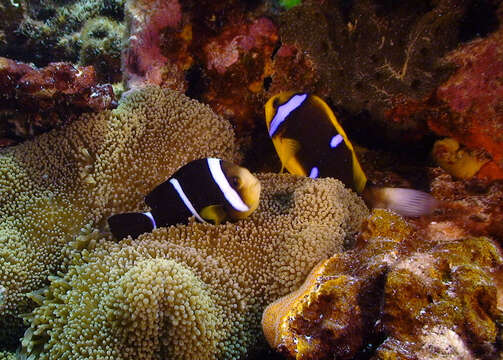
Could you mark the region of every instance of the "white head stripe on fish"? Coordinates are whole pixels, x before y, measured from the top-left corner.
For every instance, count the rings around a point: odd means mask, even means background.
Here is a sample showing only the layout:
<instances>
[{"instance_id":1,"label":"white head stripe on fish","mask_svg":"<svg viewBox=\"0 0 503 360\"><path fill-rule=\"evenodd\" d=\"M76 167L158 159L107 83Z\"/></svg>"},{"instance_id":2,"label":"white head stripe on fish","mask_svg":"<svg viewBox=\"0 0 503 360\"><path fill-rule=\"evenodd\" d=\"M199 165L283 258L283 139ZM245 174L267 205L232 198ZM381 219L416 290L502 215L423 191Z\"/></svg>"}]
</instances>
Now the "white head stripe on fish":
<instances>
[{"instance_id":1,"label":"white head stripe on fish","mask_svg":"<svg viewBox=\"0 0 503 360\"><path fill-rule=\"evenodd\" d=\"M181 187L181 186L177 179L173 178L172 177L169 181L173 186L189 211L190 211L197 220L204 223L205 221L199 215L186 195Z\"/></svg>"},{"instance_id":2,"label":"white head stripe on fish","mask_svg":"<svg viewBox=\"0 0 503 360\"><path fill-rule=\"evenodd\" d=\"M235 210L244 212L249 210L249 208L243 201L237 192L230 185L222 170L221 165L221 160L216 158L208 158L207 161L212 177L222 192L227 201L228 201Z\"/></svg>"},{"instance_id":3,"label":"white head stripe on fish","mask_svg":"<svg viewBox=\"0 0 503 360\"><path fill-rule=\"evenodd\" d=\"M157 229L155 220L153 216L150 212L144 212L143 214L148 217L151 221L153 226L153 229Z\"/></svg>"},{"instance_id":4,"label":"white head stripe on fish","mask_svg":"<svg viewBox=\"0 0 503 360\"><path fill-rule=\"evenodd\" d=\"M297 108L304 102L307 97L307 93L302 95L295 95L292 97L285 103L281 105L277 108L276 113L271 121L269 131L269 135L272 137L277 130L279 126L286 118L289 114Z\"/></svg>"},{"instance_id":5,"label":"white head stripe on fish","mask_svg":"<svg viewBox=\"0 0 503 360\"><path fill-rule=\"evenodd\" d=\"M312 178L317 178L319 174L319 169L317 167L313 167L310 172L309 177Z\"/></svg>"},{"instance_id":6,"label":"white head stripe on fish","mask_svg":"<svg viewBox=\"0 0 503 360\"><path fill-rule=\"evenodd\" d=\"M342 135L338 134L333 137L332 138L330 142L330 147L333 148L337 147L343 140L343 139Z\"/></svg>"}]
</instances>

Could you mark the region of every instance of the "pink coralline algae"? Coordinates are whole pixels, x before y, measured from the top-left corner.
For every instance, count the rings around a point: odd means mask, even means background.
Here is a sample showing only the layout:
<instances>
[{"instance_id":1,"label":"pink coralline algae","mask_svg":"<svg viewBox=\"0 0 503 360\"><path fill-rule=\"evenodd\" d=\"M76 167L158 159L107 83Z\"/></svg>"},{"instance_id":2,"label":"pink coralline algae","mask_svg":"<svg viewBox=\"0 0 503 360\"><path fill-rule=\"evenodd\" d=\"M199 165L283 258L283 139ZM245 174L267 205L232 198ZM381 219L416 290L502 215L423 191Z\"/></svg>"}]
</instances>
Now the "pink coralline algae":
<instances>
[{"instance_id":1,"label":"pink coralline algae","mask_svg":"<svg viewBox=\"0 0 503 360\"><path fill-rule=\"evenodd\" d=\"M250 22L237 24L235 20L228 25L215 37L211 39L203 48L205 59L206 76L209 81L210 85L202 96L202 100L207 103L218 113L232 121L236 126L238 134L242 131L253 129L256 121L262 117L263 95L264 80L270 76L272 69L272 55L278 40L277 30L273 23L267 18L260 18Z\"/></svg>"},{"instance_id":2,"label":"pink coralline algae","mask_svg":"<svg viewBox=\"0 0 503 360\"><path fill-rule=\"evenodd\" d=\"M211 40L204 48L207 60L207 67L209 70L214 69L220 74L225 73L229 67L237 62L242 54L248 52L254 48L260 49L272 39L277 40L276 28L270 19L264 18L260 18L249 24L243 24L226 30L215 39Z\"/></svg>"},{"instance_id":3,"label":"pink coralline algae","mask_svg":"<svg viewBox=\"0 0 503 360\"><path fill-rule=\"evenodd\" d=\"M84 112L94 112L113 108L116 104L113 90L111 85L101 85L97 83L95 71L92 66L84 67L76 67L68 63L52 63L40 70L23 63L0 57L0 143L7 146L22 138L29 137L69 121Z\"/></svg>"},{"instance_id":4,"label":"pink coralline algae","mask_svg":"<svg viewBox=\"0 0 503 360\"><path fill-rule=\"evenodd\" d=\"M123 57L123 65L129 88L141 87L148 84L163 85L163 75L169 67L170 60L162 52L163 32L167 29L177 29L180 27L182 18L181 6L178 0L161 1L161 0L150 1L144 0L138 1L128 1L126 5L126 11L129 21L129 35L128 44ZM176 77L177 72L173 71L168 74Z\"/></svg>"},{"instance_id":5,"label":"pink coralline algae","mask_svg":"<svg viewBox=\"0 0 503 360\"><path fill-rule=\"evenodd\" d=\"M430 127L438 134L452 137L469 148L476 149L483 149L492 156L492 161L483 166L479 173L479 177L486 177L490 179L503 179L503 81L503 27L497 31L486 38L476 40L460 48L446 56L446 61L455 64L458 68L455 74L437 90L437 97L448 106L448 115L429 121Z\"/></svg>"}]
</instances>

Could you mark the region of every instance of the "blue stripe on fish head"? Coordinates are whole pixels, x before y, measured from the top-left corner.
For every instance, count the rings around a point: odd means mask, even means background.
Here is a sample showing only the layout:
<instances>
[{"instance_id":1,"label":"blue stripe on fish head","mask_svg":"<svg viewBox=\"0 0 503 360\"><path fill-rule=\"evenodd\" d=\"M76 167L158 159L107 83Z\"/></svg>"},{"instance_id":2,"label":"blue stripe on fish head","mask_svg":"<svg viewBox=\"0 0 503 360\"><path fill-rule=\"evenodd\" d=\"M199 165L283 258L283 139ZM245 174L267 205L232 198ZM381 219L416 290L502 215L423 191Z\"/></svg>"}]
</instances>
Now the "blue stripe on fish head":
<instances>
[{"instance_id":1,"label":"blue stripe on fish head","mask_svg":"<svg viewBox=\"0 0 503 360\"><path fill-rule=\"evenodd\" d=\"M269 134L271 138L276 132L281 124L285 121L289 114L300 106L306 99L308 95L306 94L298 94L293 96L285 103L279 106L276 110L276 112L270 124Z\"/></svg>"}]
</instances>

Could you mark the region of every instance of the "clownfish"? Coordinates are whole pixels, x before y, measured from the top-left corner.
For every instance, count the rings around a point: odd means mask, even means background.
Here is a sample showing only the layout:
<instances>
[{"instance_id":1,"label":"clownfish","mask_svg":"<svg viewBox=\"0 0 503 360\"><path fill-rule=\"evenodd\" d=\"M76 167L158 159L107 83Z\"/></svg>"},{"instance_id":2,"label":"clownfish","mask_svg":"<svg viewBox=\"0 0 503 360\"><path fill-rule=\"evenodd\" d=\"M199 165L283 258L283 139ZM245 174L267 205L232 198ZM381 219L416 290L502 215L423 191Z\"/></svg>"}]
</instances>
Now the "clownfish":
<instances>
[{"instance_id":1,"label":"clownfish","mask_svg":"<svg viewBox=\"0 0 503 360\"><path fill-rule=\"evenodd\" d=\"M246 169L230 162L215 158L205 158L192 161L178 169L172 176L152 190L145 198L145 202L152 210L142 213L138 212L118 214L108 217L108 223L111 231L115 238L120 239L129 236L136 238L143 233L151 231L155 228L178 224L187 224L189 217L194 216L199 222L211 222L217 225L227 220L233 221L246 218L258 207L261 187L259 180Z\"/></svg>"},{"instance_id":2,"label":"clownfish","mask_svg":"<svg viewBox=\"0 0 503 360\"><path fill-rule=\"evenodd\" d=\"M368 185L367 178L358 160L354 149L344 130L337 120L333 112L325 102L317 96L305 93L282 92L269 99L265 106L265 118L268 131L278 155L282 164L282 171L285 167L290 173L313 178L322 177L332 177L338 179L348 187L361 194L370 207L384 207L395 211L404 216L418 216L430 213L436 206L436 201L430 194L417 190L401 188L384 188Z\"/></svg>"}]
</instances>

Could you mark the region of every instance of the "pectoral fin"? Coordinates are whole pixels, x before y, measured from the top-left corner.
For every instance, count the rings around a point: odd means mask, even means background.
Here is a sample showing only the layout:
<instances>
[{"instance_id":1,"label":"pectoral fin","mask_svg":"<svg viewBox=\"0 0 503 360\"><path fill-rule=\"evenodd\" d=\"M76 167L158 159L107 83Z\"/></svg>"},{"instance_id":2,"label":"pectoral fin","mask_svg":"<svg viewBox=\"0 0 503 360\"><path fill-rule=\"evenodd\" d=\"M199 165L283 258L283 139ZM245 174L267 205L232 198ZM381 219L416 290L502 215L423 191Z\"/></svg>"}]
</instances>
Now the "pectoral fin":
<instances>
[{"instance_id":1,"label":"pectoral fin","mask_svg":"<svg viewBox=\"0 0 503 360\"><path fill-rule=\"evenodd\" d=\"M211 221L216 225L218 225L224 221L227 217L227 215L223 206L221 205L210 205L206 207L205 207L201 210L200 215L203 219L207 221Z\"/></svg>"},{"instance_id":2,"label":"pectoral fin","mask_svg":"<svg viewBox=\"0 0 503 360\"><path fill-rule=\"evenodd\" d=\"M282 169L285 168L292 174L307 176L306 171L299 162L297 156L301 149L300 143L296 140L288 138L281 138L278 139L276 148L279 156L282 163Z\"/></svg>"},{"instance_id":3,"label":"pectoral fin","mask_svg":"<svg viewBox=\"0 0 503 360\"><path fill-rule=\"evenodd\" d=\"M280 158L281 157L283 157L288 158L294 156L299 152L300 148L300 143L296 140L289 138L281 138L280 141L281 144L279 152L281 152Z\"/></svg>"},{"instance_id":4,"label":"pectoral fin","mask_svg":"<svg viewBox=\"0 0 503 360\"><path fill-rule=\"evenodd\" d=\"M301 150L300 144L297 140L286 138L282 138L281 143L280 149L278 152L279 157L284 166L290 174L293 174L303 176L307 176L306 170L300 163L297 155Z\"/></svg>"}]
</instances>

